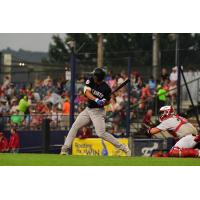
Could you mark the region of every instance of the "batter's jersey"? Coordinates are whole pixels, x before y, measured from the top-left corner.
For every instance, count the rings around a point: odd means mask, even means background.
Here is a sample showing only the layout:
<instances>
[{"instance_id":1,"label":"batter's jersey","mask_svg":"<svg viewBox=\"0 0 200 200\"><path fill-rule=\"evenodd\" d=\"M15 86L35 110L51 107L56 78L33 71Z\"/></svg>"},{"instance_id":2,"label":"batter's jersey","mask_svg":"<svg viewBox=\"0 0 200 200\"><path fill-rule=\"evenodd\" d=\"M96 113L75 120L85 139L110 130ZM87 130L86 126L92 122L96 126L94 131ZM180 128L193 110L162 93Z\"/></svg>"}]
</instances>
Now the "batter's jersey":
<instances>
[{"instance_id":1,"label":"batter's jersey","mask_svg":"<svg viewBox=\"0 0 200 200\"><path fill-rule=\"evenodd\" d=\"M184 118L180 117L173 116L173 117L167 119L161 122L157 127L159 129L163 131L168 131L175 137L179 138L179 139L187 135L193 134L195 135L197 134L197 130L191 123L187 122L183 123L178 129L176 132L176 130L180 123L182 118L184 121Z\"/></svg>"},{"instance_id":2,"label":"batter's jersey","mask_svg":"<svg viewBox=\"0 0 200 200\"><path fill-rule=\"evenodd\" d=\"M92 95L96 97L97 98L102 99L106 98L105 99L109 101L111 97L111 89L106 82L103 82L100 84L95 83L93 78L91 78L87 80L85 84L86 85L86 89L89 89L91 91ZM89 99L88 102L88 107L91 108L102 108L105 106L100 106L94 101Z\"/></svg>"}]
</instances>

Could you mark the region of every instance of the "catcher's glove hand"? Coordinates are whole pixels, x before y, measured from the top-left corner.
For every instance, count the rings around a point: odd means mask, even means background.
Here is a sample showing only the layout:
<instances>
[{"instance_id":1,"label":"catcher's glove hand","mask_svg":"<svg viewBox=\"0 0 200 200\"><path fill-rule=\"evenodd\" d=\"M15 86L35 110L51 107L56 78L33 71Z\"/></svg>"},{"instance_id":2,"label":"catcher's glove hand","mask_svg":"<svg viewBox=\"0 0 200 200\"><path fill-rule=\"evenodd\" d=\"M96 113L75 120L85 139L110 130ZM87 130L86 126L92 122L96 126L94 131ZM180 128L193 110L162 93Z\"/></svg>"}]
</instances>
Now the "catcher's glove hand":
<instances>
[{"instance_id":1,"label":"catcher's glove hand","mask_svg":"<svg viewBox=\"0 0 200 200\"><path fill-rule=\"evenodd\" d=\"M152 136L151 132L149 131L151 131L151 127L148 127L147 130L147 134L150 136Z\"/></svg>"},{"instance_id":2,"label":"catcher's glove hand","mask_svg":"<svg viewBox=\"0 0 200 200\"><path fill-rule=\"evenodd\" d=\"M142 124L145 126L147 135L150 136L152 136L150 132L150 131L152 127L144 123Z\"/></svg>"}]
</instances>

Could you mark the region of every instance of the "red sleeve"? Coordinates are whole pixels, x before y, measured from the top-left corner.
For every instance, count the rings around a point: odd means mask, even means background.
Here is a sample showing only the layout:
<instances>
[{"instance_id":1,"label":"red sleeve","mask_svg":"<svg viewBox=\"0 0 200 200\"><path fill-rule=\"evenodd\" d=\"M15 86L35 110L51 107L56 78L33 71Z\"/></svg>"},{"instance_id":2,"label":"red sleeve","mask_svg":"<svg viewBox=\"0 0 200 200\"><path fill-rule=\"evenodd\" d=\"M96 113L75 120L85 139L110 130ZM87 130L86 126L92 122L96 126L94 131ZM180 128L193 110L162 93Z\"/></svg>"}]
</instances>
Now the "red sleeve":
<instances>
[{"instance_id":1,"label":"red sleeve","mask_svg":"<svg viewBox=\"0 0 200 200\"><path fill-rule=\"evenodd\" d=\"M150 116L146 114L143 120L143 123L147 123L147 125L150 121L151 116L150 118Z\"/></svg>"},{"instance_id":2,"label":"red sleeve","mask_svg":"<svg viewBox=\"0 0 200 200\"><path fill-rule=\"evenodd\" d=\"M147 90L147 96L150 97L151 95L150 90Z\"/></svg>"}]
</instances>

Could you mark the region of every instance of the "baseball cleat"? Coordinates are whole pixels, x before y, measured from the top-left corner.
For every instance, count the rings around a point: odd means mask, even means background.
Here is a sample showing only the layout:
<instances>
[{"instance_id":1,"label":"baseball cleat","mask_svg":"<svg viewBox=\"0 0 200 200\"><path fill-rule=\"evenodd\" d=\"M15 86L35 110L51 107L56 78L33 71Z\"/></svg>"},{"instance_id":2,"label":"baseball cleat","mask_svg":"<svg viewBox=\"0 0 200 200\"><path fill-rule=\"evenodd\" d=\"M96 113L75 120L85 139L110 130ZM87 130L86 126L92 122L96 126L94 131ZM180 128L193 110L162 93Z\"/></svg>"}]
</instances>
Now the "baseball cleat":
<instances>
[{"instance_id":1,"label":"baseball cleat","mask_svg":"<svg viewBox=\"0 0 200 200\"><path fill-rule=\"evenodd\" d=\"M119 149L125 152L127 156L131 157L129 156L131 156L131 151L127 145L122 144L121 148Z\"/></svg>"},{"instance_id":2,"label":"baseball cleat","mask_svg":"<svg viewBox=\"0 0 200 200\"><path fill-rule=\"evenodd\" d=\"M64 144L61 149L60 155L70 155L70 150L71 149L67 148Z\"/></svg>"}]
</instances>

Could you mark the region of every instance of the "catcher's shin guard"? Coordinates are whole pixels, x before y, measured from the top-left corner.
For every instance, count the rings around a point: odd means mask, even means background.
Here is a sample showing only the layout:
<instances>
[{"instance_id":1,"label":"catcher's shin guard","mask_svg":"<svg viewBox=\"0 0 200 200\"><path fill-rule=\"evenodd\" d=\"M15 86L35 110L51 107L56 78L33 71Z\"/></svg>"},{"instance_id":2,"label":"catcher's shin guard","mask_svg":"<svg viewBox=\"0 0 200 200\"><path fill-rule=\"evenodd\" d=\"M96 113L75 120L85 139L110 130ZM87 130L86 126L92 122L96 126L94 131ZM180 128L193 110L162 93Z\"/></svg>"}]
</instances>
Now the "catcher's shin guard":
<instances>
[{"instance_id":1,"label":"catcher's shin guard","mask_svg":"<svg viewBox=\"0 0 200 200\"><path fill-rule=\"evenodd\" d=\"M169 152L168 156L171 157L199 157L199 150L190 148L181 148L175 147L173 148L169 151Z\"/></svg>"}]
</instances>

